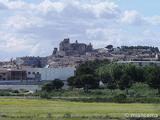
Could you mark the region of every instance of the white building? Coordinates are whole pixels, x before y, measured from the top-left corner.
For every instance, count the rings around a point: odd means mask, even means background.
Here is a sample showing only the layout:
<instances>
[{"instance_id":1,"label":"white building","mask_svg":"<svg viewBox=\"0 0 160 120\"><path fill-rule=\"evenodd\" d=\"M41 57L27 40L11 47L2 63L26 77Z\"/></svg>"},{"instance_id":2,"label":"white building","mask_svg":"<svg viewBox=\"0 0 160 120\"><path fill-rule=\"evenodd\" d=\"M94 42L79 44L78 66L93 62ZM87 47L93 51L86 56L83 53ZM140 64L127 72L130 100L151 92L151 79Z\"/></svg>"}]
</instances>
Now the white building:
<instances>
[{"instance_id":1,"label":"white building","mask_svg":"<svg viewBox=\"0 0 160 120\"><path fill-rule=\"evenodd\" d=\"M27 79L30 80L36 80L43 81L48 80L46 81L50 80L59 79L64 80L68 80L66 79L72 76L74 76L75 70L77 70L73 67L62 67L60 68L23 68L23 70L25 70L27 74Z\"/></svg>"}]
</instances>

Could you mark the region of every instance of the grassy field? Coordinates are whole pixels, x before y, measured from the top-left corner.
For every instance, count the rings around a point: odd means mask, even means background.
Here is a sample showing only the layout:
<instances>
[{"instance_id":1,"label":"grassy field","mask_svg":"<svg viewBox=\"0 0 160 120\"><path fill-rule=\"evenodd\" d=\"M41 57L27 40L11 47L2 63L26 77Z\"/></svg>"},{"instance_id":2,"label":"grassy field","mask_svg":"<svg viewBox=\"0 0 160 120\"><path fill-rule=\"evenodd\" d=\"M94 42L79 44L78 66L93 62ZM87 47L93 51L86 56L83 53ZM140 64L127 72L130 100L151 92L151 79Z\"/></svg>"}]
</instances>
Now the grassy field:
<instances>
[{"instance_id":1,"label":"grassy field","mask_svg":"<svg viewBox=\"0 0 160 120\"><path fill-rule=\"evenodd\" d=\"M1 98L0 101L0 120L46 120L46 118L50 119L55 118L59 120L71 120L69 119L76 120L81 120L81 118L85 118L82 120L98 120L102 119L106 120L106 118L110 118L111 117L116 119L117 118L124 118L125 113L155 113L160 115L160 105L158 104L127 104L107 103L90 103L76 102L60 101L56 101L40 99L7 99ZM72 117L74 118L69 118Z\"/></svg>"}]
</instances>

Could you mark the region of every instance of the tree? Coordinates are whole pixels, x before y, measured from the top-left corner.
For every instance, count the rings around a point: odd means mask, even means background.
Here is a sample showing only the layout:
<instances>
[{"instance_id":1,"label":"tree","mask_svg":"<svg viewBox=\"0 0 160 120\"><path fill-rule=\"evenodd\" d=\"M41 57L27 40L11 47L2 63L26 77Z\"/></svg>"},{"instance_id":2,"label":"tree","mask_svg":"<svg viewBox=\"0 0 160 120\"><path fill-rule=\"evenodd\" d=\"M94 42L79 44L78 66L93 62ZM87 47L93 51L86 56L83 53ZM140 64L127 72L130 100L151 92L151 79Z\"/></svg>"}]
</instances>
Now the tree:
<instances>
[{"instance_id":1,"label":"tree","mask_svg":"<svg viewBox=\"0 0 160 120\"><path fill-rule=\"evenodd\" d=\"M53 87L52 83L46 83L46 84L42 86L42 90L45 91L49 92L53 90L54 89L54 85Z\"/></svg>"},{"instance_id":2,"label":"tree","mask_svg":"<svg viewBox=\"0 0 160 120\"><path fill-rule=\"evenodd\" d=\"M77 88L83 88L83 84L81 78L81 76L76 76L75 79L75 83L74 84L76 85L73 85Z\"/></svg>"},{"instance_id":3,"label":"tree","mask_svg":"<svg viewBox=\"0 0 160 120\"><path fill-rule=\"evenodd\" d=\"M82 81L82 85L84 89L84 90L88 91L88 89L94 89L99 87L99 80L94 77L96 76L90 75L83 75L80 77L81 83Z\"/></svg>"},{"instance_id":4,"label":"tree","mask_svg":"<svg viewBox=\"0 0 160 120\"><path fill-rule=\"evenodd\" d=\"M64 82L63 81L59 79L54 79L56 80L52 81L52 83L54 87L54 89L59 90L60 88L61 90L64 85Z\"/></svg>"},{"instance_id":5,"label":"tree","mask_svg":"<svg viewBox=\"0 0 160 120\"><path fill-rule=\"evenodd\" d=\"M118 84L121 78L121 76L127 71L124 71L125 67L125 65L113 63L113 64L106 65L101 67L96 71L97 73L100 77L103 82L106 83L107 87L108 88L112 90L117 88L119 84Z\"/></svg>"},{"instance_id":6,"label":"tree","mask_svg":"<svg viewBox=\"0 0 160 120\"><path fill-rule=\"evenodd\" d=\"M102 69L98 71L99 76L101 81L105 84L108 89L111 89L111 91L117 88L117 83L116 82L112 77L108 71L104 69Z\"/></svg>"},{"instance_id":7,"label":"tree","mask_svg":"<svg viewBox=\"0 0 160 120\"><path fill-rule=\"evenodd\" d=\"M119 89L124 90L126 90L127 94L128 92L128 88L131 87L132 83L131 77L127 74L125 72L121 77L119 82L118 83Z\"/></svg>"},{"instance_id":8,"label":"tree","mask_svg":"<svg viewBox=\"0 0 160 120\"><path fill-rule=\"evenodd\" d=\"M108 73L109 74L105 73L107 74L101 76L101 78L102 82L106 84L107 83L111 81L113 81L113 80L110 74Z\"/></svg>"},{"instance_id":9,"label":"tree","mask_svg":"<svg viewBox=\"0 0 160 120\"><path fill-rule=\"evenodd\" d=\"M155 89L158 89L159 96L160 94L160 68L155 66L150 66L152 67L148 67L146 70L146 80L149 86Z\"/></svg>"},{"instance_id":10,"label":"tree","mask_svg":"<svg viewBox=\"0 0 160 120\"><path fill-rule=\"evenodd\" d=\"M92 75L88 74L85 74L80 76L70 77L68 80L68 84L73 87L80 88L84 88L84 90L88 91L88 89L94 89L99 87L99 79L96 77Z\"/></svg>"},{"instance_id":11,"label":"tree","mask_svg":"<svg viewBox=\"0 0 160 120\"><path fill-rule=\"evenodd\" d=\"M107 88L111 90L111 93L113 89L114 91L117 87L117 85L116 81L115 81L111 79L111 81L110 79L107 83Z\"/></svg>"},{"instance_id":12,"label":"tree","mask_svg":"<svg viewBox=\"0 0 160 120\"><path fill-rule=\"evenodd\" d=\"M102 66L106 65L110 63L109 60L101 60L95 59L97 60L89 61L88 61L84 63L79 65L76 71L76 75L91 74L93 74L94 75L96 71L96 69L97 69L101 66Z\"/></svg>"},{"instance_id":13,"label":"tree","mask_svg":"<svg viewBox=\"0 0 160 120\"><path fill-rule=\"evenodd\" d=\"M87 66L79 66L76 71L76 75L79 76L77 75L81 76L79 75L90 74L94 74L94 70Z\"/></svg>"},{"instance_id":14,"label":"tree","mask_svg":"<svg viewBox=\"0 0 160 120\"><path fill-rule=\"evenodd\" d=\"M104 48L111 49L109 50L113 49L113 45L108 45Z\"/></svg>"},{"instance_id":15,"label":"tree","mask_svg":"<svg viewBox=\"0 0 160 120\"><path fill-rule=\"evenodd\" d=\"M124 69L124 73L128 74L131 78L133 81L137 81L137 70L135 65L131 64L126 64L128 65L125 65Z\"/></svg>"},{"instance_id":16,"label":"tree","mask_svg":"<svg viewBox=\"0 0 160 120\"><path fill-rule=\"evenodd\" d=\"M137 67L135 65L131 64L126 64L128 65L125 65L124 69L124 73L128 74L131 78L133 80L131 81L138 82L144 82L145 80L144 76L144 72L143 68Z\"/></svg>"},{"instance_id":17,"label":"tree","mask_svg":"<svg viewBox=\"0 0 160 120\"><path fill-rule=\"evenodd\" d=\"M99 67L96 71L96 72L101 79L106 79L105 83L106 81L107 83L107 79L108 80L111 78L116 81L120 80L121 77L123 73L124 65L120 65L115 63L111 64L105 65L101 67Z\"/></svg>"},{"instance_id":18,"label":"tree","mask_svg":"<svg viewBox=\"0 0 160 120\"><path fill-rule=\"evenodd\" d=\"M137 77L135 81L138 82L145 82L145 73L144 68L140 67L137 67L136 72Z\"/></svg>"},{"instance_id":19,"label":"tree","mask_svg":"<svg viewBox=\"0 0 160 120\"><path fill-rule=\"evenodd\" d=\"M42 90L49 92L51 92L53 90L57 90L62 89L62 88L64 85L63 81L58 79L53 80L52 82L46 83L43 87L42 85Z\"/></svg>"},{"instance_id":20,"label":"tree","mask_svg":"<svg viewBox=\"0 0 160 120\"><path fill-rule=\"evenodd\" d=\"M77 77L73 76L71 78L70 76L67 80L68 86L71 86L73 88L75 85L75 78Z\"/></svg>"},{"instance_id":21,"label":"tree","mask_svg":"<svg viewBox=\"0 0 160 120\"><path fill-rule=\"evenodd\" d=\"M83 75L82 77L81 75L81 80L83 84L84 88L85 87L87 86L89 89L93 89L98 88L99 84L99 82L98 78L94 77L96 76L90 75Z\"/></svg>"},{"instance_id":22,"label":"tree","mask_svg":"<svg viewBox=\"0 0 160 120\"><path fill-rule=\"evenodd\" d=\"M123 70L125 66L120 64L111 64L110 69L110 73L112 77L112 79L116 81L116 82L120 80L122 75L124 74L124 71Z\"/></svg>"}]
</instances>

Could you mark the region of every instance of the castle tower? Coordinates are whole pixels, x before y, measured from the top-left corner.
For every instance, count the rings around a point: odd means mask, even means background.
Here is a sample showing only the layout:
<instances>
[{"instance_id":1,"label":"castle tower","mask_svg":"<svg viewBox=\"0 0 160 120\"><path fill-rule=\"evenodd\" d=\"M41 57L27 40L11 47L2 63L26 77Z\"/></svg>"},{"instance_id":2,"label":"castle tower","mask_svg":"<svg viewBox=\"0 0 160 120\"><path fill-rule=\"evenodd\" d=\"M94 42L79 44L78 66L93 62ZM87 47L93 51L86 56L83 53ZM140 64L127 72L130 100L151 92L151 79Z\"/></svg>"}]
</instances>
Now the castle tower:
<instances>
[{"instance_id":1,"label":"castle tower","mask_svg":"<svg viewBox=\"0 0 160 120\"><path fill-rule=\"evenodd\" d=\"M87 47L87 51L89 51L89 52L93 50L93 47L91 43L89 43L89 45Z\"/></svg>"},{"instance_id":2,"label":"castle tower","mask_svg":"<svg viewBox=\"0 0 160 120\"><path fill-rule=\"evenodd\" d=\"M59 50L62 51L68 50L70 47L70 42L69 38L65 38L60 44L59 46Z\"/></svg>"},{"instance_id":3,"label":"castle tower","mask_svg":"<svg viewBox=\"0 0 160 120\"><path fill-rule=\"evenodd\" d=\"M56 55L58 50L58 48L54 48L53 53L52 55Z\"/></svg>"}]
</instances>

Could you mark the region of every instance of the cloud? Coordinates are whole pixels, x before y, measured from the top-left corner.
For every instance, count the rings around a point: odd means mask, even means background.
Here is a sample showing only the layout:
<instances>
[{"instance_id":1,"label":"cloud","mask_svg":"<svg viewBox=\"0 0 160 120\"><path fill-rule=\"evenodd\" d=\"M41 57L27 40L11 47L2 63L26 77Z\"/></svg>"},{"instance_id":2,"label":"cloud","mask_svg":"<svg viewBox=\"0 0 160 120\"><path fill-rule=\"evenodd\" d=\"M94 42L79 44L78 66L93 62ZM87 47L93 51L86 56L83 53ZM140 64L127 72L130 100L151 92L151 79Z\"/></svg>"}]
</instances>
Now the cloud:
<instances>
[{"instance_id":1,"label":"cloud","mask_svg":"<svg viewBox=\"0 0 160 120\"><path fill-rule=\"evenodd\" d=\"M64 8L64 4L61 2L52 2L49 0L45 0L39 4L36 6L35 5L35 9L43 13L44 14L48 13L49 12L54 10L58 12L61 12Z\"/></svg>"},{"instance_id":2,"label":"cloud","mask_svg":"<svg viewBox=\"0 0 160 120\"><path fill-rule=\"evenodd\" d=\"M31 4L29 4L23 1L19 0L0 0L0 2L4 4L8 9L13 10L29 10L34 8L34 4L29 3Z\"/></svg>"},{"instance_id":3,"label":"cloud","mask_svg":"<svg viewBox=\"0 0 160 120\"><path fill-rule=\"evenodd\" d=\"M122 33L121 29L114 28L108 27L110 28L103 28L89 29L85 32L87 32L87 36L91 39L93 44L94 44L94 46L98 47L102 46L100 47L104 47L109 44L113 44L114 42L114 45L118 46L119 45L124 41L120 40Z\"/></svg>"},{"instance_id":4,"label":"cloud","mask_svg":"<svg viewBox=\"0 0 160 120\"><path fill-rule=\"evenodd\" d=\"M16 16L12 16L6 19L8 20L4 23L4 27L8 28L12 28L13 30L17 30L29 28L34 26L35 27L41 26L43 22L44 21L40 18L32 16L22 15L14 15Z\"/></svg>"},{"instance_id":5,"label":"cloud","mask_svg":"<svg viewBox=\"0 0 160 120\"><path fill-rule=\"evenodd\" d=\"M156 26L160 24L160 16L152 16L148 17L141 15L135 10L132 11L122 10L120 6L108 0L92 0L94 1L86 0L57 0L53 1L49 0L43 0L42 2L34 3L30 3L20 0L13 0L15 1L7 0L0 0L0 9L4 8L10 12L5 12L6 14L0 22L0 33L1 37L0 52L5 52L10 56L11 52L16 56L30 55L41 56L45 56L51 54L54 47L57 47L60 41L65 37L70 37L71 41L78 39L79 41L87 43L92 42L95 47L103 47L109 44L114 44L115 46L127 44L128 45L135 44L133 45L139 44L138 45L146 43L145 40L148 40L149 45L156 45L158 37L160 37L160 33L157 31L160 29ZM150 34L150 36L147 35Z\"/></svg>"},{"instance_id":6,"label":"cloud","mask_svg":"<svg viewBox=\"0 0 160 120\"><path fill-rule=\"evenodd\" d=\"M142 24L144 22L143 18L139 15L137 11L124 11L123 15L122 13L121 21L124 23L138 25Z\"/></svg>"},{"instance_id":7,"label":"cloud","mask_svg":"<svg viewBox=\"0 0 160 120\"><path fill-rule=\"evenodd\" d=\"M3 4L0 0L0 10L6 10L7 8L8 7L4 5L6 4Z\"/></svg>"},{"instance_id":8,"label":"cloud","mask_svg":"<svg viewBox=\"0 0 160 120\"><path fill-rule=\"evenodd\" d=\"M104 17L105 18L110 18L108 19L113 18L114 18L118 16L119 16L120 12L121 12L118 6L119 5L114 4L116 3L110 2L99 2L101 3L92 4L88 4L84 6L85 9L91 11L89 12L93 12L93 15L94 13L96 17L100 18Z\"/></svg>"},{"instance_id":9,"label":"cloud","mask_svg":"<svg viewBox=\"0 0 160 120\"><path fill-rule=\"evenodd\" d=\"M11 53L21 51L29 49L33 46L33 43L30 43L30 41L28 41L24 38L26 37L22 37L18 38L16 35L9 33L0 32L1 37L2 36L0 40L1 42L1 46L0 44L1 51L9 52L13 52Z\"/></svg>"},{"instance_id":10,"label":"cloud","mask_svg":"<svg viewBox=\"0 0 160 120\"><path fill-rule=\"evenodd\" d=\"M148 23L155 25L160 25L160 16L156 15L155 16L149 17L145 17L146 21L148 21Z\"/></svg>"}]
</instances>

